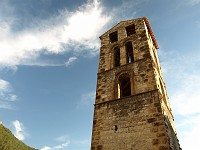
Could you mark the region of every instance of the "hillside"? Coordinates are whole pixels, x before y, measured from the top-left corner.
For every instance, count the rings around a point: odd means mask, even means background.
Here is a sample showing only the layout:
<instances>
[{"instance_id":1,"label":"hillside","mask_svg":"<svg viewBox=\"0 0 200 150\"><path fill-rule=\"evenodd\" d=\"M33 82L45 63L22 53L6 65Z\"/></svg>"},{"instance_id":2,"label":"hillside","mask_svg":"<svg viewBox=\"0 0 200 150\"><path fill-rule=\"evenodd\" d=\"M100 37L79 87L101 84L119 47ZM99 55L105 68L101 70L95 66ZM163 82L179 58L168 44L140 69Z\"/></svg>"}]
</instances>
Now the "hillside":
<instances>
[{"instance_id":1,"label":"hillside","mask_svg":"<svg viewBox=\"0 0 200 150\"><path fill-rule=\"evenodd\" d=\"M6 128L1 124L0 125L0 150L37 150L26 145L15 137L10 130Z\"/></svg>"}]
</instances>

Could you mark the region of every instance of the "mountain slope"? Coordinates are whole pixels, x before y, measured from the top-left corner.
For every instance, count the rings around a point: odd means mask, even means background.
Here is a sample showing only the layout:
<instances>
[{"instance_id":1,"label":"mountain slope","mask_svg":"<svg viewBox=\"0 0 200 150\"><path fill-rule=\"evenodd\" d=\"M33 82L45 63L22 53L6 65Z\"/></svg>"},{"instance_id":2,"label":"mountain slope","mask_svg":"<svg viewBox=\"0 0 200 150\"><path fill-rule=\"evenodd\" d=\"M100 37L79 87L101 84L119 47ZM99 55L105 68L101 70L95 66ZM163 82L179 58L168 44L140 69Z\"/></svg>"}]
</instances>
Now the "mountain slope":
<instances>
[{"instance_id":1,"label":"mountain slope","mask_svg":"<svg viewBox=\"0 0 200 150\"><path fill-rule=\"evenodd\" d=\"M6 128L0 123L0 150L37 150L35 149L30 147L26 145L15 137L10 130Z\"/></svg>"}]
</instances>

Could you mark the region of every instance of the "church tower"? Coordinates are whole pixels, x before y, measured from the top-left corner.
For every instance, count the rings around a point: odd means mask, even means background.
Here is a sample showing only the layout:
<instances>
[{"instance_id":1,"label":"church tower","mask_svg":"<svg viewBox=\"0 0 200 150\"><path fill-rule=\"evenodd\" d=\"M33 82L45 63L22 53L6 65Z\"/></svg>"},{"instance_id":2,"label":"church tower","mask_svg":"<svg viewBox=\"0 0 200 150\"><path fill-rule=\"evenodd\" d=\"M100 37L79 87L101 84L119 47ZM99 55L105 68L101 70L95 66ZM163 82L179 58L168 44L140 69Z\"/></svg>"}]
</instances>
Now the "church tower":
<instances>
[{"instance_id":1,"label":"church tower","mask_svg":"<svg viewBox=\"0 0 200 150\"><path fill-rule=\"evenodd\" d=\"M94 113L92 137L91 150L181 150L177 137L176 130L174 124L174 120L170 106L157 54L158 45L155 38L147 18L145 17L131 20L122 21L118 24L109 30L100 37L101 44L96 93L96 100L94 106Z\"/></svg>"}]
</instances>

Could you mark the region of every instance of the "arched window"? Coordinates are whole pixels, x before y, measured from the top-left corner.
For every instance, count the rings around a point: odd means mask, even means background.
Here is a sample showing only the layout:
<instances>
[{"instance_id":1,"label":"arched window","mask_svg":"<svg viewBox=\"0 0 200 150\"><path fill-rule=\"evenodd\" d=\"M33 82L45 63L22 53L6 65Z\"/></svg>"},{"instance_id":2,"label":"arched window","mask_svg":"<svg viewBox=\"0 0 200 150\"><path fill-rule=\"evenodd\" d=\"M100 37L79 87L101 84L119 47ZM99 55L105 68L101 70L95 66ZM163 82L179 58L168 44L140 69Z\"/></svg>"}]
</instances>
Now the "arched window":
<instances>
[{"instance_id":1,"label":"arched window","mask_svg":"<svg viewBox=\"0 0 200 150\"><path fill-rule=\"evenodd\" d=\"M118 82L118 98L127 97L125 96L130 96L131 94L131 89L130 78L128 74L123 74L119 77Z\"/></svg>"},{"instance_id":2,"label":"arched window","mask_svg":"<svg viewBox=\"0 0 200 150\"><path fill-rule=\"evenodd\" d=\"M115 47L114 50L114 66L116 67L120 66L120 51L119 47Z\"/></svg>"},{"instance_id":3,"label":"arched window","mask_svg":"<svg viewBox=\"0 0 200 150\"><path fill-rule=\"evenodd\" d=\"M125 46L126 48L126 62L129 63L130 63L134 61L133 49L132 42L127 42Z\"/></svg>"}]
</instances>

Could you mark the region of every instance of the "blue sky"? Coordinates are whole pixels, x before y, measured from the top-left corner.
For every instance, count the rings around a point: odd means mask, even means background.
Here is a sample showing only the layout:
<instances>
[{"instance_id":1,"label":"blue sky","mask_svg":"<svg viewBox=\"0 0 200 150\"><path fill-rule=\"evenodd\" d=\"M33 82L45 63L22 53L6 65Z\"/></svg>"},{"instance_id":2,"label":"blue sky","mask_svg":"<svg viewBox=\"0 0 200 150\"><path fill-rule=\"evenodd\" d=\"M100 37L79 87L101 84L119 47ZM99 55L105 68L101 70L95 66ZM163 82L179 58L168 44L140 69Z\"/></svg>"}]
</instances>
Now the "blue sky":
<instances>
[{"instance_id":1,"label":"blue sky","mask_svg":"<svg viewBox=\"0 0 200 150\"><path fill-rule=\"evenodd\" d=\"M0 113L0 119L6 127L12 130L16 137L29 145L42 150L86 150L90 149L90 145L93 115L93 105L95 98L95 93L99 53L100 42L98 37L110 28L122 20L131 19L147 16L148 17L159 46L158 52L165 81L167 86L168 94L173 112L181 146L184 149L196 150L200 145L198 141L200 133L200 72L199 68L200 60L200 0L167 0L163 1L157 0L152 1L148 0L128 0L124 1L120 0L88 0L5 0L0 0Z\"/></svg>"}]
</instances>

